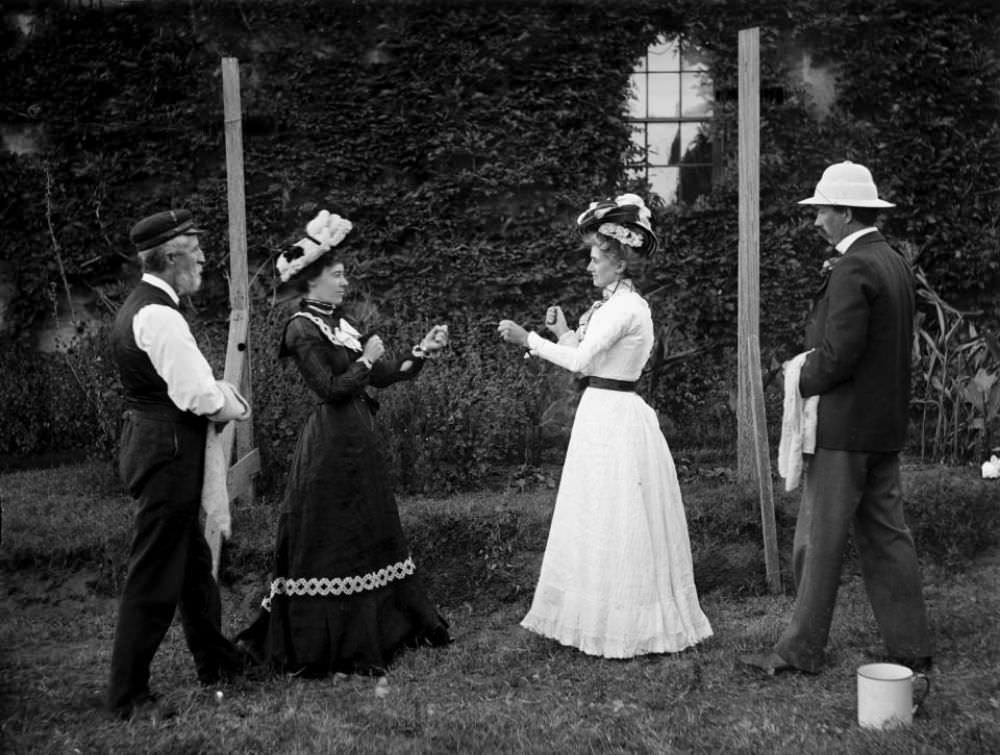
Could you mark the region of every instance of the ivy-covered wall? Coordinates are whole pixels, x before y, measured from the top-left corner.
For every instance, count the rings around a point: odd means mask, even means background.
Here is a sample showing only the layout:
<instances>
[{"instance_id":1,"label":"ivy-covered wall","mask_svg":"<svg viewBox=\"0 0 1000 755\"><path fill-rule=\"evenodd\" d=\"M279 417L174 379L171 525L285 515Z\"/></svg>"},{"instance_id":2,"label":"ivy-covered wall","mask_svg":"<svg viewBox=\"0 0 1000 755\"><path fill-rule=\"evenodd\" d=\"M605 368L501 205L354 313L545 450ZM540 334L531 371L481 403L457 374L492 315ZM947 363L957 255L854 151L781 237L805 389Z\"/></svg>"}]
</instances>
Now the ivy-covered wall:
<instances>
[{"instance_id":1,"label":"ivy-covered wall","mask_svg":"<svg viewBox=\"0 0 1000 755\"><path fill-rule=\"evenodd\" d=\"M668 353L700 348L698 359L670 361L647 384L649 399L681 425L731 435L728 399L735 380L737 207L737 33L742 27L761 27L761 334L766 368L792 354L825 249L796 200L808 196L826 164L849 158L871 166L882 194L898 204L881 223L888 236L915 257L940 295L961 308L983 310L985 325L997 322L1000 156L1000 19L989 1L832 3L812 0L773 3L629 0L618 2L207 2L203 0L97 10L31 5L38 19L27 36L8 13L0 78L0 123L38 136L38 152L0 154L0 258L12 296L4 315L5 371L25 370L32 329L54 310L67 319L67 288L104 318L136 278L126 231L138 217L168 206L189 206L207 229L208 283L191 312L207 332L225 323L227 224L220 57L235 56L241 65L248 235L255 312L276 323L273 256L322 207L355 221L353 281L380 306L371 326L405 339L433 320L451 323L456 359L482 364L473 392L509 373L510 354L499 347L491 324L504 315L537 325L546 306L559 300L569 312L582 312L592 295L571 221L589 200L630 189L622 165L630 140L625 108L629 75L638 58L661 33L682 34L709 52L718 99L713 129L724 150L720 181L712 194L690 206L654 208L664 245L647 284ZM834 82L832 101L822 102L813 80L817 70ZM2 453L31 451L25 441L7 434ZM272 348L275 333L257 331L255 347ZM70 443L86 444L93 439L53 430ZM40 412L31 393L13 403ZM507 456L520 453L514 440L504 446ZM73 379L90 396L87 380Z\"/></svg>"}]
</instances>

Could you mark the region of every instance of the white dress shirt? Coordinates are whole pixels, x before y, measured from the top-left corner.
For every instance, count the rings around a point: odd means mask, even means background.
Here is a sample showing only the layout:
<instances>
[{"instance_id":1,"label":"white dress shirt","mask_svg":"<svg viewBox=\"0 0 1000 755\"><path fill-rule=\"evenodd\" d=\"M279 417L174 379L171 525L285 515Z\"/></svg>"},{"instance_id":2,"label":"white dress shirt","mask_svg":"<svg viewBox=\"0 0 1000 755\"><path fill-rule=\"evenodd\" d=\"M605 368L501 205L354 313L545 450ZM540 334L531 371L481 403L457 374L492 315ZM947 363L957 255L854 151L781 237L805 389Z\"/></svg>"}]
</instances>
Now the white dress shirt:
<instances>
[{"instance_id":1,"label":"white dress shirt","mask_svg":"<svg viewBox=\"0 0 1000 755\"><path fill-rule=\"evenodd\" d=\"M874 225L866 228L861 229L850 234L837 243L835 247L839 254L844 254L856 240L862 236L876 231L877 229Z\"/></svg>"},{"instance_id":2,"label":"white dress shirt","mask_svg":"<svg viewBox=\"0 0 1000 755\"><path fill-rule=\"evenodd\" d=\"M160 304L150 304L141 308L133 318L132 329L136 345L148 355L156 372L165 381L169 397L180 410L200 415L210 415L222 408L225 400L223 392L216 383L211 367L200 351L185 319L178 310ZM165 291L175 303L179 303L179 296L165 280L147 273L142 275L142 281Z\"/></svg>"}]
</instances>

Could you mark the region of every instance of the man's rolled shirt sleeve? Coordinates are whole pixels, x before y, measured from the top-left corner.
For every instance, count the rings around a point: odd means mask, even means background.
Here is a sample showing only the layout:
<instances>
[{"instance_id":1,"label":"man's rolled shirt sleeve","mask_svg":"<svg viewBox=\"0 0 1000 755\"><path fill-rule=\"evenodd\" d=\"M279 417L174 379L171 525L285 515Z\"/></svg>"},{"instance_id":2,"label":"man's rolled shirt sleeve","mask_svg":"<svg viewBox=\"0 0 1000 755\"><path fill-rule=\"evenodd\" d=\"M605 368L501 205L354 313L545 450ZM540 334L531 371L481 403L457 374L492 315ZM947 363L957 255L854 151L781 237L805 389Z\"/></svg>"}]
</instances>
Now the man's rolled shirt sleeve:
<instances>
[{"instance_id":1,"label":"man's rolled shirt sleeve","mask_svg":"<svg viewBox=\"0 0 1000 755\"><path fill-rule=\"evenodd\" d=\"M210 366L200 351L185 319L177 310L159 304L150 304L138 311L133 319L133 333L137 346L147 353L154 368L166 384L169 397L180 410L200 415L210 415L222 408L225 398L222 391L217 385Z\"/></svg>"}]
</instances>

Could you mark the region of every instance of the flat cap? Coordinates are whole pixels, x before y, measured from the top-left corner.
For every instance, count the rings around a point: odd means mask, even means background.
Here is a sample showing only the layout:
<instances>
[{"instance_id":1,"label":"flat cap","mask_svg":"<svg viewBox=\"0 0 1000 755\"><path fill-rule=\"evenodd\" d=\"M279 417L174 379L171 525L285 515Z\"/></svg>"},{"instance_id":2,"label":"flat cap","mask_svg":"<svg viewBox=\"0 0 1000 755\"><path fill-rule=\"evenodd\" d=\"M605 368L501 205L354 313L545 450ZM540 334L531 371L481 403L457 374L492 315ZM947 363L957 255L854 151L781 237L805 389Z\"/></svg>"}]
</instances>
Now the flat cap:
<instances>
[{"instance_id":1,"label":"flat cap","mask_svg":"<svg viewBox=\"0 0 1000 755\"><path fill-rule=\"evenodd\" d=\"M133 226L130 232L130 238L138 252L150 249L180 235L194 235L204 232L194 227L191 212L185 209L173 209L153 214L142 219Z\"/></svg>"}]
</instances>

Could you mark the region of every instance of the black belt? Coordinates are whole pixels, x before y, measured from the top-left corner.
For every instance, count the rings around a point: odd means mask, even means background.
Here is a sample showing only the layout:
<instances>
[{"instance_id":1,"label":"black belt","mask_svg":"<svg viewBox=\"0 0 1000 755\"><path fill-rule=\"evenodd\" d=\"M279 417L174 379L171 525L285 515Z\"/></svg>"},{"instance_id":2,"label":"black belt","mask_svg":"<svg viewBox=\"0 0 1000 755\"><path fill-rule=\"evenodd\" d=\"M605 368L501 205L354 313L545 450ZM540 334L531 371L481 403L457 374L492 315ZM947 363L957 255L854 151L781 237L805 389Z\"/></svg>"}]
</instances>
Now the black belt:
<instances>
[{"instance_id":1,"label":"black belt","mask_svg":"<svg viewBox=\"0 0 1000 755\"><path fill-rule=\"evenodd\" d=\"M579 380L578 384L581 389L589 387L616 391L629 392L635 391L639 381L629 381L598 377L594 376L585 376Z\"/></svg>"}]
</instances>

